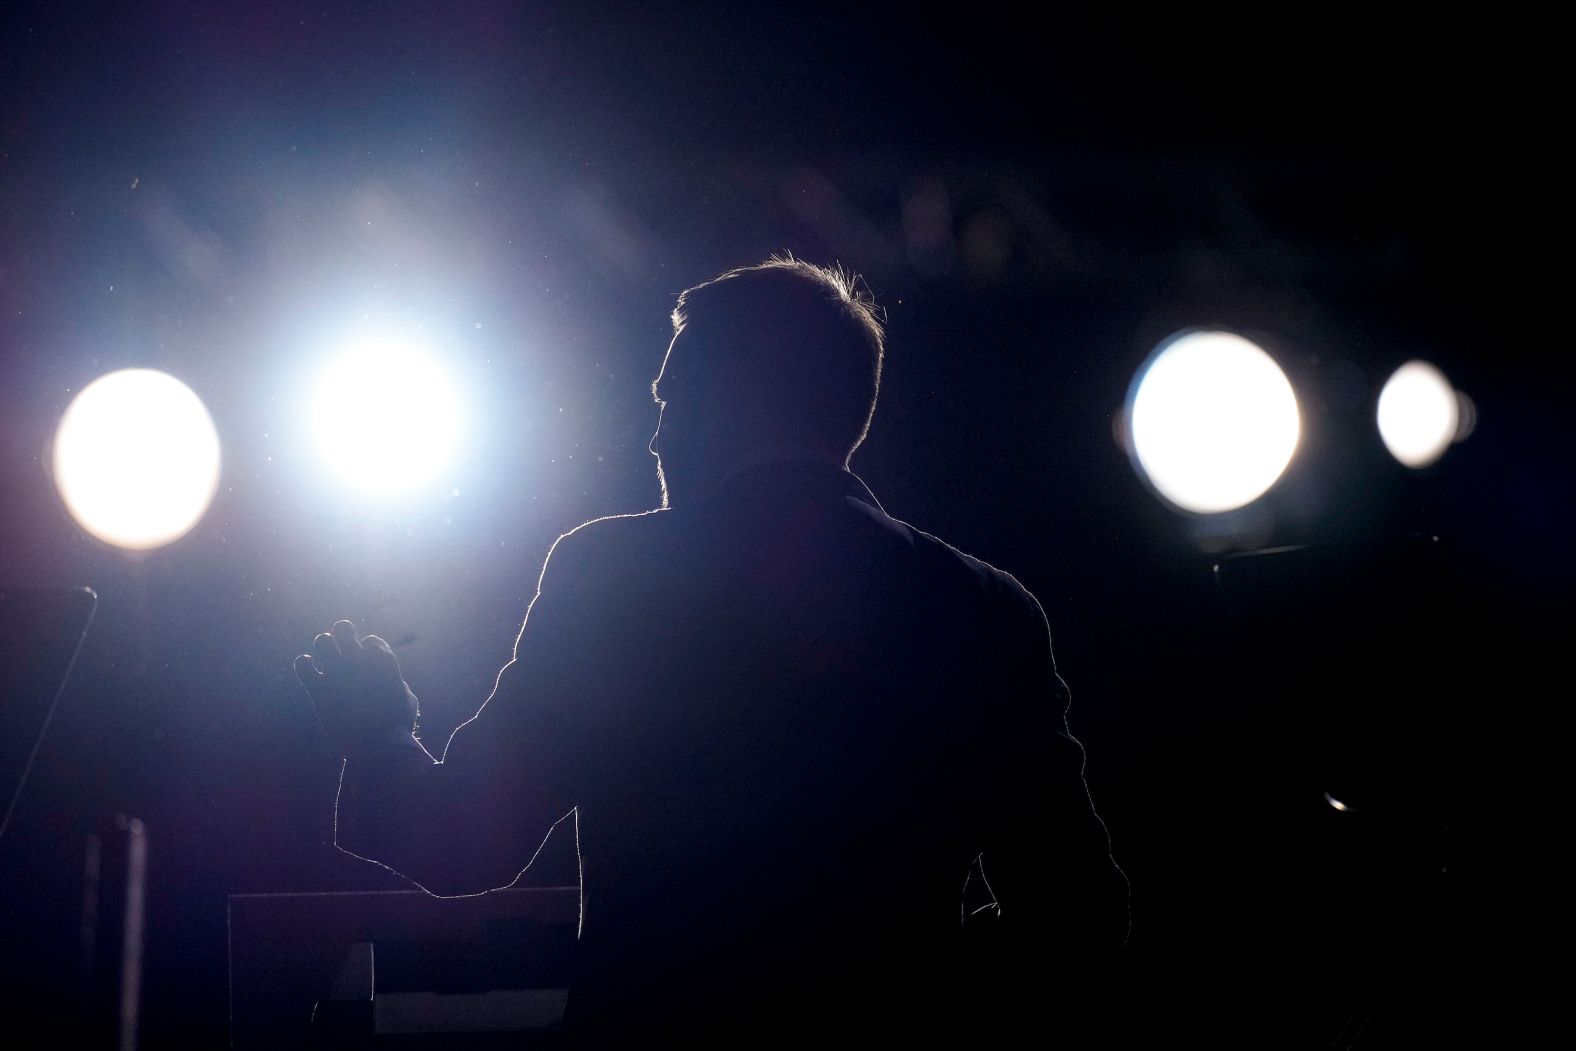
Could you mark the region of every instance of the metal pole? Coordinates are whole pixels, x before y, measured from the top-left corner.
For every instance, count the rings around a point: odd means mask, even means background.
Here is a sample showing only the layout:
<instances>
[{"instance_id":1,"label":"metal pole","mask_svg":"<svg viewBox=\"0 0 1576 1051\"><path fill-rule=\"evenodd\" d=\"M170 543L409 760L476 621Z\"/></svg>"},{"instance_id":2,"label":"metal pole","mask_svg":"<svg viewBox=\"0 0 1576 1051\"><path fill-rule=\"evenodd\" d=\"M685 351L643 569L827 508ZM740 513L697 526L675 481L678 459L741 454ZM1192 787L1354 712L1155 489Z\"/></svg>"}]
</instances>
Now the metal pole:
<instances>
[{"instance_id":1,"label":"metal pole","mask_svg":"<svg viewBox=\"0 0 1576 1051\"><path fill-rule=\"evenodd\" d=\"M135 1051L138 1039L144 913L147 842L144 825L138 818L117 817L117 824L126 829L128 837L128 858L119 1011L119 1051Z\"/></svg>"}]
</instances>

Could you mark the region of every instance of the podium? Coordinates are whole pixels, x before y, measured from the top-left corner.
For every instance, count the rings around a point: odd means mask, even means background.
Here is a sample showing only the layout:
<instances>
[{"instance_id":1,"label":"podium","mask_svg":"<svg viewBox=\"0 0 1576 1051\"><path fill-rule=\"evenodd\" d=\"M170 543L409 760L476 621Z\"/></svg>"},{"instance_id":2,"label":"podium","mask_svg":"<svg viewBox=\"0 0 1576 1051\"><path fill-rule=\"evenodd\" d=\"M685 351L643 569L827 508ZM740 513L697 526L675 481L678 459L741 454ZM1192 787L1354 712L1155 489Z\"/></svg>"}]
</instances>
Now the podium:
<instances>
[{"instance_id":1,"label":"podium","mask_svg":"<svg viewBox=\"0 0 1576 1051\"><path fill-rule=\"evenodd\" d=\"M549 1047L558 1044L574 962L579 914L579 890L573 886L498 890L471 897L440 899L421 892L235 894L228 897L231 1047L239 1051L285 1047L366 1048L438 1048Z\"/></svg>"}]
</instances>

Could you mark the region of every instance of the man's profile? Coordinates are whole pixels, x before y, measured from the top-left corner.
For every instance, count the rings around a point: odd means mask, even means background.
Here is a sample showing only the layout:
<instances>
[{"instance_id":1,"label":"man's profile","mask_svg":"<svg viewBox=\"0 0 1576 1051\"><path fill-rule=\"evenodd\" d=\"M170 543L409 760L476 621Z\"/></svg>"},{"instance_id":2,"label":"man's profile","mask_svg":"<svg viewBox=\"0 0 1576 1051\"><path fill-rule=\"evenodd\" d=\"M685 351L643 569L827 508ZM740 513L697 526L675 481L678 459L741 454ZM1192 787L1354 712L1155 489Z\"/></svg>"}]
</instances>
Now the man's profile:
<instances>
[{"instance_id":1,"label":"man's profile","mask_svg":"<svg viewBox=\"0 0 1576 1051\"><path fill-rule=\"evenodd\" d=\"M1055 984L1126 934L1126 889L1082 780L1083 751L1065 727L1066 698L1039 603L1011 577L889 516L847 465L869 430L880 382L885 334L868 292L843 272L779 257L693 287L679 296L672 341L653 389L661 414L652 443L664 492L661 510L592 521L559 538L548 556L511 659L488 700L435 762L410 735L416 706L388 645L341 620L296 665L345 761L336 816L336 844L442 895L481 892L516 882L550 834L575 835L582 864L582 982L571 993L571 1013L580 1024L662 1040L684 1033L755 1041L796 1034L932 1033L997 1005L965 1002L993 988L1002 997L1056 996ZM962 959L972 947L977 978L967 979Z\"/></svg>"}]
</instances>

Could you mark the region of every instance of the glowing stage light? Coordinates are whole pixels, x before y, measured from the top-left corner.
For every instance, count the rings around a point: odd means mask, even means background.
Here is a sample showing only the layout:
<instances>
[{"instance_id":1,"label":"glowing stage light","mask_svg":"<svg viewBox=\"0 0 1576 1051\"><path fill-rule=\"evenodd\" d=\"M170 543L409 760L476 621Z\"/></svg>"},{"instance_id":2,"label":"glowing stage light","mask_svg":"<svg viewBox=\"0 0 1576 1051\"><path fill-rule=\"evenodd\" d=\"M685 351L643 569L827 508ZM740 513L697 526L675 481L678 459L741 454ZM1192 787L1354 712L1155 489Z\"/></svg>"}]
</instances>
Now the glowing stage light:
<instances>
[{"instance_id":1,"label":"glowing stage light","mask_svg":"<svg viewBox=\"0 0 1576 1051\"><path fill-rule=\"evenodd\" d=\"M1225 331L1192 331L1163 342L1136 377L1129 396L1127 418L1130 449L1140 471L1164 498L1181 509L1201 513L1222 512L1245 506L1268 490L1285 471L1300 438L1300 416L1295 396L1285 374L1265 351L1242 337Z\"/></svg>"},{"instance_id":2,"label":"glowing stage light","mask_svg":"<svg viewBox=\"0 0 1576 1051\"><path fill-rule=\"evenodd\" d=\"M71 515L87 533L113 545L135 551L162 547L187 533L206 512L216 491L220 472L220 443L212 420L196 393L172 376L151 369L126 369L107 374L89 384L69 404L56 433L52 461L56 484Z\"/></svg>"},{"instance_id":3,"label":"glowing stage light","mask_svg":"<svg viewBox=\"0 0 1576 1051\"><path fill-rule=\"evenodd\" d=\"M1380 394L1377 411L1377 424L1385 446L1400 463L1413 468L1426 467L1440 458L1451 443L1464 436L1461 398L1441 372L1426 362L1415 360L1402 365L1387 381Z\"/></svg>"},{"instance_id":4,"label":"glowing stage light","mask_svg":"<svg viewBox=\"0 0 1576 1051\"><path fill-rule=\"evenodd\" d=\"M401 341L366 338L326 368L319 379L312 405L312 425L322 454L351 486L366 493L387 495L407 492L432 479L458 447L461 425L460 402L455 388L441 367L430 357Z\"/></svg>"}]
</instances>

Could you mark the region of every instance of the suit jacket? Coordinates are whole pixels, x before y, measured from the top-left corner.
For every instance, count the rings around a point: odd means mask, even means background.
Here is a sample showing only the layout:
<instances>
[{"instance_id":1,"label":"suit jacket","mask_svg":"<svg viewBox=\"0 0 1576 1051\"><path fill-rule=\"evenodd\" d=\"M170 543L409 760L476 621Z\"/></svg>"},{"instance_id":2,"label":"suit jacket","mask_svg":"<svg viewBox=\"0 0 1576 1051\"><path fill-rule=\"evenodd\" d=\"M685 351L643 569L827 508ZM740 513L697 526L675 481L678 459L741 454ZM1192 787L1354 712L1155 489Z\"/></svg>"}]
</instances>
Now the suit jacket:
<instances>
[{"instance_id":1,"label":"suit jacket","mask_svg":"<svg viewBox=\"0 0 1576 1051\"><path fill-rule=\"evenodd\" d=\"M971 997L1046 996L1088 955L1115 947L1126 933L1126 891L1082 779L1083 751L1065 727L1067 695L1054 667L1043 610L1013 578L889 516L853 474L812 463L752 467L695 507L594 520L561 537L550 553L511 661L479 715L456 732L441 764L395 755L351 757L343 774L336 840L348 852L384 863L438 894L473 892L514 883L553 827L576 835L582 864L582 978L570 1006L583 1025L632 1026L646 1035L748 1026L753 1034L868 1026L888 1033L900 1018L929 1030L968 1012Z\"/></svg>"}]
</instances>

